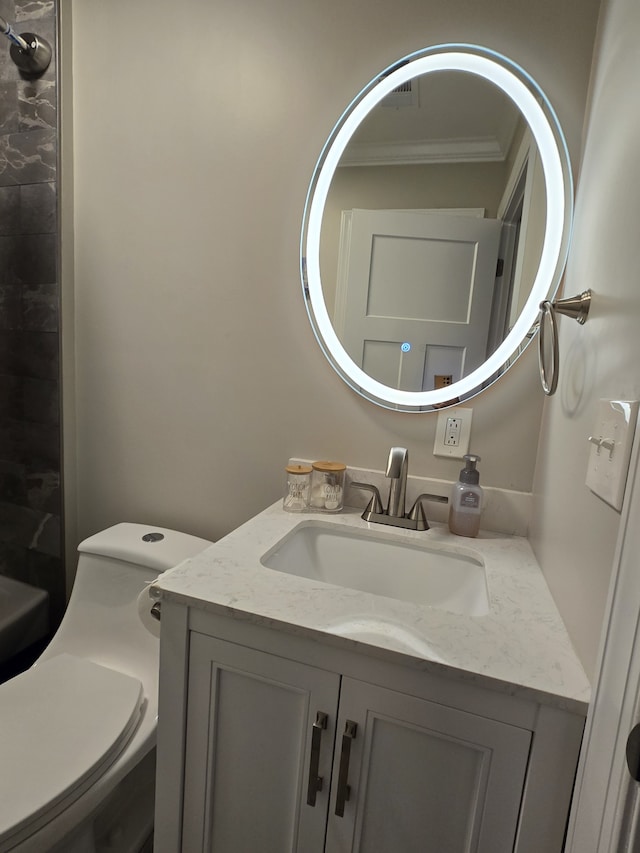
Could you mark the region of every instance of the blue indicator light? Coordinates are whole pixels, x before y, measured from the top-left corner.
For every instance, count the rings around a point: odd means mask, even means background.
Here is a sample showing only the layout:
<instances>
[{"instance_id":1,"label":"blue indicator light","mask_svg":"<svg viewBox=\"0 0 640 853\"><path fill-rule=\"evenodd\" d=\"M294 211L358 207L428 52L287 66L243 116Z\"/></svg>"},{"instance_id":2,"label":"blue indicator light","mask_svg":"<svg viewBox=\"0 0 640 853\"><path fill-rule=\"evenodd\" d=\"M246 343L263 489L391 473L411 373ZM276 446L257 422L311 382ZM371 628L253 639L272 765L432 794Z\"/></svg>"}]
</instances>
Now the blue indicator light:
<instances>
[{"instance_id":1,"label":"blue indicator light","mask_svg":"<svg viewBox=\"0 0 640 853\"><path fill-rule=\"evenodd\" d=\"M411 349L411 344L407 342L405 342L401 344L401 351L404 353L408 353Z\"/></svg>"}]
</instances>

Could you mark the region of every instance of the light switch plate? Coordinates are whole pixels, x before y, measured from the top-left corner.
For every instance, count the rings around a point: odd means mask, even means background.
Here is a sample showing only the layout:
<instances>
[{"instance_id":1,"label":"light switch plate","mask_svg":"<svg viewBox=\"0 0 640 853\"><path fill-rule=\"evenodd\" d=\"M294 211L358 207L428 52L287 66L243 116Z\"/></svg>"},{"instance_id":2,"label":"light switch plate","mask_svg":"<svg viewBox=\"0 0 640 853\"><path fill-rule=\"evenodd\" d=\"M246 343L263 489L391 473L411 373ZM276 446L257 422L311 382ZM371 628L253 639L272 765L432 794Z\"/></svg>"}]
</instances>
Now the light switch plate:
<instances>
[{"instance_id":1,"label":"light switch plate","mask_svg":"<svg viewBox=\"0 0 640 853\"><path fill-rule=\"evenodd\" d=\"M468 453L469 449L473 409L469 408L456 407L444 410L438 413L438 418L434 446L434 455L456 458L462 458Z\"/></svg>"},{"instance_id":2,"label":"light switch plate","mask_svg":"<svg viewBox=\"0 0 640 853\"><path fill-rule=\"evenodd\" d=\"M621 511L629 464L638 411L638 401L621 401L599 400L597 406L597 412L593 432L588 438L591 445L586 480L586 485L594 493L617 510Z\"/></svg>"}]
</instances>

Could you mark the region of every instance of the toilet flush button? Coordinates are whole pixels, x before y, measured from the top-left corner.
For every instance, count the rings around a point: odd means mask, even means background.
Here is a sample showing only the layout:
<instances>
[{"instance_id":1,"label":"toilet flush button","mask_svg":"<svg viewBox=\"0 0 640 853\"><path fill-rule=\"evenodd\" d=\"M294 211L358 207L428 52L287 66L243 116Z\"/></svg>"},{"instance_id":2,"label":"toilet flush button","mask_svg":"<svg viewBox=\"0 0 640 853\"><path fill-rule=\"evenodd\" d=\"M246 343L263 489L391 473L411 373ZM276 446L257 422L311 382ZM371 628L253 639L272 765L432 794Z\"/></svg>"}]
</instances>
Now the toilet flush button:
<instances>
[{"instance_id":1,"label":"toilet flush button","mask_svg":"<svg viewBox=\"0 0 640 853\"><path fill-rule=\"evenodd\" d=\"M638 401L618 401L600 400L597 404L596 418L593 431L589 438L590 448L586 479L587 487L616 510L621 510L626 482L638 410Z\"/></svg>"},{"instance_id":2,"label":"toilet flush button","mask_svg":"<svg viewBox=\"0 0 640 853\"><path fill-rule=\"evenodd\" d=\"M146 534L142 536L142 540L146 542L156 542L160 541L164 539L164 535L159 532L152 532Z\"/></svg>"}]
</instances>

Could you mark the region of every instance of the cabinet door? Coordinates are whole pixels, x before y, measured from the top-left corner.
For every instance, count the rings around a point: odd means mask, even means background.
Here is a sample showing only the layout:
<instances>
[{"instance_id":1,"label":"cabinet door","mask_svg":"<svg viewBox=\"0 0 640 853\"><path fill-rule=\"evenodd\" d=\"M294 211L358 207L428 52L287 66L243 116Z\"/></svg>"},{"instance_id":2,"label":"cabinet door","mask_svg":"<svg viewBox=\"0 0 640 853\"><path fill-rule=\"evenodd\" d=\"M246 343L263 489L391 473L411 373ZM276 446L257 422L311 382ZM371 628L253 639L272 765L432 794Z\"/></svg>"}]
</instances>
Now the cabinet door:
<instances>
[{"instance_id":1,"label":"cabinet door","mask_svg":"<svg viewBox=\"0 0 640 853\"><path fill-rule=\"evenodd\" d=\"M223 853L322 853L324 842L340 676L311 667L192 632L190 642L182 843L182 853L201 851Z\"/></svg>"},{"instance_id":2,"label":"cabinet door","mask_svg":"<svg viewBox=\"0 0 640 853\"><path fill-rule=\"evenodd\" d=\"M326 852L338 853L508 853L513 850L531 735L529 731L346 678L342 685ZM343 802L347 784L349 797Z\"/></svg>"}]
</instances>

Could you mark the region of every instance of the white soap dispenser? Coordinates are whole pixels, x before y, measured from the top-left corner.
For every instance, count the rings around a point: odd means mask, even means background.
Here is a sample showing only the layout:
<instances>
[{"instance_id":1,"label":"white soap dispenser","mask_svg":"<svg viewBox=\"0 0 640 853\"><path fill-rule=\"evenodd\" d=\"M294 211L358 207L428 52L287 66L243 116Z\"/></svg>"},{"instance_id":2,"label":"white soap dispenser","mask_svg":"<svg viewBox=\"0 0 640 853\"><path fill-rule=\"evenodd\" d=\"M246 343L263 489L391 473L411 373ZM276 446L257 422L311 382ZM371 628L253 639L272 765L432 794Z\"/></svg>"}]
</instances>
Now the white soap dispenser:
<instances>
[{"instance_id":1,"label":"white soap dispenser","mask_svg":"<svg viewBox=\"0 0 640 853\"><path fill-rule=\"evenodd\" d=\"M476 468L477 462L482 461L479 456L467 453L464 457L465 467L460 471L459 480L453 486L450 502L449 519L449 528L452 533L468 537L476 537L479 531L481 514L483 506L483 491L479 484L479 473Z\"/></svg>"}]
</instances>

